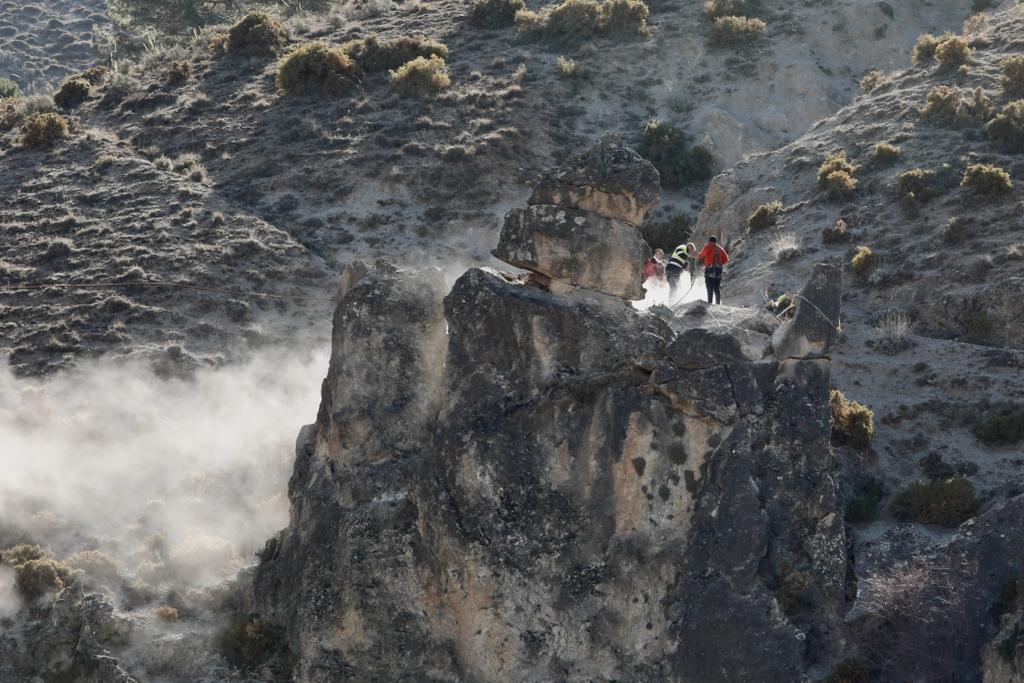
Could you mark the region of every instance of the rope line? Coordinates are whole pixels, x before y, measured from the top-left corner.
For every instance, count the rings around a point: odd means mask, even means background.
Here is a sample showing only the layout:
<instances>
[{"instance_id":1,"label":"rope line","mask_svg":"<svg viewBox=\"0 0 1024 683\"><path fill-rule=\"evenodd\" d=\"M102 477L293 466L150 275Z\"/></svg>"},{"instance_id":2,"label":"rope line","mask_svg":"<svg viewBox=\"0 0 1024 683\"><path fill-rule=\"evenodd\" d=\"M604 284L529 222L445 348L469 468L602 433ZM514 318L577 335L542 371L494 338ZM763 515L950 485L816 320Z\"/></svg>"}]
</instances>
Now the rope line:
<instances>
[{"instance_id":1,"label":"rope line","mask_svg":"<svg viewBox=\"0 0 1024 683\"><path fill-rule=\"evenodd\" d=\"M135 282L66 283L56 283L44 284L36 283L14 284L0 284L0 291L37 290L54 288L59 289L92 289L142 287L168 287L228 295L236 298L257 297L282 300L294 300L335 302L334 298L304 295L275 294L256 291L242 291L196 285L188 283L165 281L141 281Z\"/></svg>"}]
</instances>

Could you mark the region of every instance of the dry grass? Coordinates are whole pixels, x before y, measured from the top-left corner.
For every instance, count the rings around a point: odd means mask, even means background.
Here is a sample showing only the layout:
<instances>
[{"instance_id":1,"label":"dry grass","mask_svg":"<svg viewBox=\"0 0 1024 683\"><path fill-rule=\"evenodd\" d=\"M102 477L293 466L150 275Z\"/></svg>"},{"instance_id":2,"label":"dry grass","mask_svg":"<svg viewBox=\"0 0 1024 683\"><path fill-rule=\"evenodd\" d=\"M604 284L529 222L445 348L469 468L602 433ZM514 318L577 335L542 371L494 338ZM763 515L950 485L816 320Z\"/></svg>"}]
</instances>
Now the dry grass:
<instances>
[{"instance_id":1,"label":"dry grass","mask_svg":"<svg viewBox=\"0 0 1024 683\"><path fill-rule=\"evenodd\" d=\"M801 254L801 245L799 239L795 233L789 232L777 232L768 241L767 248L777 262L787 261L797 257Z\"/></svg>"},{"instance_id":2,"label":"dry grass","mask_svg":"<svg viewBox=\"0 0 1024 683\"><path fill-rule=\"evenodd\" d=\"M877 348L889 353L897 353L911 347L910 333L912 328L912 320L908 315L898 312L891 312L883 315L873 326L873 336Z\"/></svg>"},{"instance_id":3,"label":"dry grass","mask_svg":"<svg viewBox=\"0 0 1024 683\"><path fill-rule=\"evenodd\" d=\"M874 252L868 246L859 246L851 260L851 267L855 274L862 279L865 279L881 265L882 259L880 254Z\"/></svg>"},{"instance_id":4,"label":"dry grass","mask_svg":"<svg viewBox=\"0 0 1024 683\"><path fill-rule=\"evenodd\" d=\"M55 113L41 113L29 116L22 125L20 132L20 144L25 147L41 147L50 146L68 136L70 129L67 119Z\"/></svg>"}]
</instances>

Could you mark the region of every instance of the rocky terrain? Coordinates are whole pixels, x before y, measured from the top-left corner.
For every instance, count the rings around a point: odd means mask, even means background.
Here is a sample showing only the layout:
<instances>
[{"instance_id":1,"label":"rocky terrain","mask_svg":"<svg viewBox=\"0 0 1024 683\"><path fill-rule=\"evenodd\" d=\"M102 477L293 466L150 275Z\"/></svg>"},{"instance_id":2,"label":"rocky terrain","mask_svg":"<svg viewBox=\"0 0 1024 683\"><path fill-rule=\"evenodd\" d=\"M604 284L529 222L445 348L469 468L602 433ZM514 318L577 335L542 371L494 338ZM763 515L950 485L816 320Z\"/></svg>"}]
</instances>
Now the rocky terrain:
<instances>
[{"instance_id":1,"label":"rocky terrain","mask_svg":"<svg viewBox=\"0 0 1024 683\"><path fill-rule=\"evenodd\" d=\"M464 3L346 4L325 15L295 15L262 55L231 53L221 27L96 73L82 102L59 107L42 97L0 103L4 241L0 249L0 347L17 374L42 376L99 358L141 356L161 378L204 377L205 367L232 367L263 349L310 349L330 338L332 349L316 423L300 430L288 492L291 519L229 586L196 579L145 592L128 576L104 585L95 566L66 556L87 548L70 534L29 533L18 518L0 526L0 541L51 544L61 557L23 547L0 555L0 678L13 680L582 681L1019 681L1024 670L1022 400L1020 181L1024 115L1009 105L1024 93L1021 33L1024 9L1008 4L972 18L968 2L761 3L748 9L766 22L764 32L739 46L717 45L702 3L652 4L648 32L566 39L472 25ZM386 70L367 69L343 95L286 95L277 79L281 55L312 39L338 45L375 33L386 39L416 33L445 42L449 87L414 97L393 88ZM717 233L731 253L722 307L636 305L651 226L697 212L694 240ZM636 154L643 124L657 116L710 152L715 179L678 183ZM33 149L21 141L25 112L53 110L68 118L70 134L52 146ZM160 527L144 514L131 526L135 557L172 564ZM226 469L195 486L202 489L254 483ZM960 33L917 43L923 31ZM0 385L0 398L32 396Z\"/></svg>"}]
</instances>

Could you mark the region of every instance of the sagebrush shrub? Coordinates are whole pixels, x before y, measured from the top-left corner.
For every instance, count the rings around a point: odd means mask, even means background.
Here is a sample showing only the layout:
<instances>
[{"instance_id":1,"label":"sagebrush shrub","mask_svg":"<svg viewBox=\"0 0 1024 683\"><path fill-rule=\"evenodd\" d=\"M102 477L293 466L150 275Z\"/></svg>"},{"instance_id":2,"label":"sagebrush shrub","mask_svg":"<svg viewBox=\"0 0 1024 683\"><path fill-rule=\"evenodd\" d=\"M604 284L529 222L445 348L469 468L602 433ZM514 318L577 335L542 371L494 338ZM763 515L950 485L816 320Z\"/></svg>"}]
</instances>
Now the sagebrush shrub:
<instances>
[{"instance_id":1,"label":"sagebrush shrub","mask_svg":"<svg viewBox=\"0 0 1024 683\"><path fill-rule=\"evenodd\" d=\"M766 29L766 23L761 19L739 16L722 16L715 19L711 35L711 45L718 47L738 47L750 44L762 36Z\"/></svg>"},{"instance_id":2,"label":"sagebrush shrub","mask_svg":"<svg viewBox=\"0 0 1024 683\"><path fill-rule=\"evenodd\" d=\"M167 81L169 85L174 86L180 85L192 78L193 70L190 62L182 60L173 62L168 70Z\"/></svg>"},{"instance_id":3,"label":"sagebrush shrub","mask_svg":"<svg viewBox=\"0 0 1024 683\"><path fill-rule=\"evenodd\" d=\"M945 527L956 527L976 514L979 506L974 489L970 482L964 477L954 477L949 479L930 482L916 482L895 497L892 503L892 513L898 520L937 525Z\"/></svg>"},{"instance_id":4,"label":"sagebrush shrub","mask_svg":"<svg viewBox=\"0 0 1024 683\"><path fill-rule=\"evenodd\" d=\"M1006 104L1000 112L985 127L987 138L1003 151L1013 153L1024 152L1024 100L1018 100Z\"/></svg>"},{"instance_id":5,"label":"sagebrush shrub","mask_svg":"<svg viewBox=\"0 0 1024 683\"><path fill-rule=\"evenodd\" d=\"M830 191L834 183L830 180L830 176L837 173L843 174L852 180L856 174L861 169L859 165L854 164L849 160L845 151L841 150L828 156L819 167L816 178L817 183L820 189ZM853 187L857 186L854 180Z\"/></svg>"},{"instance_id":6,"label":"sagebrush shrub","mask_svg":"<svg viewBox=\"0 0 1024 683\"><path fill-rule=\"evenodd\" d=\"M392 39L382 40L376 35L370 35L365 38L345 43L341 49L349 57L365 72L374 73L395 70L419 57L428 59L435 56L445 60L450 52L445 44L428 38L416 36L400 36Z\"/></svg>"},{"instance_id":7,"label":"sagebrush shrub","mask_svg":"<svg viewBox=\"0 0 1024 683\"><path fill-rule=\"evenodd\" d=\"M179 615L178 610L173 607L164 605L154 608L152 612L154 617L158 620L167 623L174 623L178 621Z\"/></svg>"},{"instance_id":8,"label":"sagebrush shrub","mask_svg":"<svg viewBox=\"0 0 1024 683\"><path fill-rule=\"evenodd\" d=\"M87 99L91 90L90 83L84 79L80 78L72 78L63 82L60 88L53 96L54 102L61 108L67 110L77 107Z\"/></svg>"},{"instance_id":9,"label":"sagebrush shrub","mask_svg":"<svg viewBox=\"0 0 1024 683\"><path fill-rule=\"evenodd\" d=\"M438 92L449 87L451 82L444 58L435 55L428 58L418 57L410 61L391 72L391 80L393 88L400 94L406 96L418 96Z\"/></svg>"},{"instance_id":10,"label":"sagebrush shrub","mask_svg":"<svg viewBox=\"0 0 1024 683\"><path fill-rule=\"evenodd\" d=\"M746 0L707 0L704 4L704 10L708 17L714 19L725 16L745 16L747 13L747 5Z\"/></svg>"},{"instance_id":11,"label":"sagebrush shrub","mask_svg":"<svg viewBox=\"0 0 1024 683\"><path fill-rule=\"evenodd\" d=\"M881 255L875 252L866 246L859 246L851 260L851 266L855 274L861 278L865 278L878 268L882 260Z\"/></svg>"},{"instance_id":12,"label":"sagebrush shrub","mask_svg":"<svg viewBox=\"0 0 1024 683\"><path fill-rule=\"evenodd\" d=\"M564 0L558 4L550 6L539 12L523 10L516 14L516 25L521 33L537 35L562 44L577 45L599 34L614 35L622 37L640 36L648 34L647 20L649 16L649 7L641 0Z\"/></svg>"},{"instance_id":13,"label":"sagebrush shrub","mask_svg":"<svg viewBox=\"0 0 1024 683\"><path fill-rule=\"evenodd\" d=\"M973 189L978 194L994 195L1010 193L1014 187L1009 174L1004 169L988 164L973 164L967 167L961 186Z\"/></svg>"},{"instance_id":14,"label":"sagebrush shrub","mask_svg":"<svg viewBox=\"0 0 1024 683\"><path fill-rule=\"evenodd\" d=\"M295 49L284 58L279 66L277 81L282 90L289 94L298 95L323 93L333 95L340 95L348 89L358 76L359 70L355 62L341 50L321 42L313 42Z\"/></svg>"},{"instance_id":15,"label":"sagebrush shrub","mask_svg":"<svg viewBox=\"0 0 1024 683\"><path fill-rule=\"evenodd\" d=\"M835 224L831 227L827 227L822 230L822 236L824 244L834 244L848 241L850 236L847 223L841 218L836 220Z\"/></svg>"},{"instance_id":16,"label":"sagebrush shrub","mask_svg":"<svg viewBox=\"0 0 1024 683\"><path fill-rule=\"evenodd\" d=\"M47 593L60 591L78 575L65 563L50 557L43 557L38 559L30 559L14 567L17 589L27 600L33 600Z\"/></svg>"},{"instance_id":17,"label":"sagebrush shrub","mask_svg":"<svg viewBox=\"0 0 1024 683\"><path fill-rule=\"evenodd\" d=\"M964 38L957 36L952 36L939 42L935 49L934 56L943 69L950 70L967 63L970 58L972 51L968 43Z\"/></svg>"},{"instance_id":18,"label":"sagebrush shrub","mask_svg":"<svg viewBox=\"0 0 1024 683\"><path fill-rule=\"evenodd\" d=\"M865 405L855 401L849 401L839 389L833 389L830 394L830 404L832 423L831 434L834 441L841 444L847 444L860 450L867 450L870 446L872 438L874 434L873 411Z\"/></svg>"},{"instance_id":19,"label":"sagebrush shrub","mask_svg":"<svg viewBox=\"0 0 1024 683\"><path fill-rule=\"evenodd\" d=\"M514 25L516 13L526 8L523 0L474 0L470 10L469 19L471 24L484 28L501 28Z\"/></svg>"},{"instance_id":20,"label":"sagebrush shrub","mask_svg":"<svg viewBox=\"0 0 1024 683\"><path fill-rule=\"evenodd\" d=\"M830 198L835 199L847 196L855 191L859 182L849 173L841 170L836 170L828 173L825 177L823 186L826 193Z\"/></svg>"},{"instance_id":21,"label":"sagebrush shrub","mask_svg":"<svg viewBox=\"0 0 1024 683\"><path fill-rule=\"evenodd\" d=\"M960 127L966 126L974 122L988 117L991 111L991 102L980 87L975 89L970 96L958 88L942 85L931 90L927 96L925 105L921 111L922 117L930 122L941 125Z\"/></svg>"},{"instance_id":22,"label":"sagebrush shrub","mask_svg":"<svg viewBox=\"0 0 1024 683\"><path fill-rule=\"evenodd\" d=\"M667 189L677 189L692 183L707 180L712 176L712 158L710 152L699 146L690 147L687 136L681 129L655 119L648 122L641 131L640 139L637 149L641 156L649 160L659 172L662 186Z\"/></svg>"},{"instance_id":23,"label":"sagebrush shrub","mask_svg":"<svg viewBox=\"0 0 1024 683\"><path fill-rule=\"evenodd\" d=\"M23 563L29 560L34 560L52 556L49 550L35 544L19 544L0 551L0 563L13 567Z\"/></svg>"},{"instance_id":24,"label":"sagebrush shrub","mask_svg":"<svg viewBox=\"0 0 1024 683\"><path fill-rule=\"evenodd\" d=\"M873 159L878 165L885 166L891 165L897 161L903 152L900 147L886 142L882 142L875 145L873 155Z\"/></svg>"},{"instance_id":25,"label":"sagebrush shrub","mask_svg":"<svg viewBox=\"0 0 1024 683\"><path fill-rule=\"evenodd\" d=\"M760 205L748 218L748 228L752 231L760 231L775 226L778 221L778 217L784 207L780 200L776 200Z\"/></svg>"},{"instance_id":26,"label":"sagebrush shrub","mask_svg":"<svg viewBox=\"0 0 1024 683\"><path fill-rule=\"evenodd\" d=\"M273 56L287 41L288 35L284 28L275 18L264 12L253 12L248 14L230 28L228 32L225 44L225 48L228 53L246 56L263 57Z\"/></svg>"},{"instance_id":27,"label":"sagebrush shrub","mask_svg":"<svg viewBox=\"0 0 1024 683\"><path fill-rule=\"evenodd\" d=\"M54 144L68 135L70 130L68 122L63 116L55 113L46 112L32 115L27 118L20 129L21 136L20 141L24 147L42 147Z\"/></svg>"},{"instance_id":28,"label":"sagebrush shrub","mask_svg":"<svg viewBox=\"0 0 1024 683\"><path fill-rule=\"evenodd\" d=\"M865 74L860 81L860 86L862 93L867 94L873 91L888 80L884 73L878 70L872 70Z\"/></svg>"},{"instance_id":29,"label":"sagebrush shrub","mask_svg":"<svg viewBox=\"0 0 1024 683\"><path fill-rule=\"evenodd\" d=\"M574 59L561 56L557 59L556 68L561 77L569 79L584 79L589 75L586 67Z\"/></svg>"},{"instance_id":30,"label":"sagebrush shrub","mask_svg":"<svg viewBox=\"0 0 1024 683\"><path fill-rule=\"evenodd\" d=\"M975 425L973 430L977 439L986 445L995 446L1004 446L1013 445L1024 439L1024 406L1017 405L1002 409L985 417Z\"/></svg>"},{"instance_id":31,"label":"sagebrush shrub","mask_svg":"<svg viewBox=\"0 0 1024 683\"><path fill-rule=\"evenodd\" d=\"M647 34L647 23L650 12L648 5L640 0L604 0L600 7L599 28L601 32L613 36L628 37Z\"/></svg>"},{"instance_id":32,"label":"sagebrush shrub","mask_svg":"<svg viewBox=\"0 0 1024 683\"><path fill-rule=\"evenodd\" d=\"M1005 93L1011 96L1020 96L1024 95L1024 55L1015 55L1005 59L1002 63L1002 78L1001 82Z\"/></svg>"},{"instance_id":33,"label":"sagebrush shrub","mask_svg":"<svg viewBox=\"0 0 1024 683\"><path fill-rule=\"evenodd\" d=\"M939 194L938 175L935 171L916 168L905 172L899 176L898 184L901 192L905 197L919 201L927 201Z\"/></svg>"},{"instance_id":34,"label":"sagebrush shrub","mask_svg":"<svg viewBox=\"0 0 1024 683\"><path fill-rule=\"evenodd\" d=\"M11 98L19 97L21 93L19 86L12 81L6 78L0 78L0 100Z\"/></svg>"},{"instance_id":35,"label":"sagebrush shrub","mask_svg":"<svg viewBox=\"0 0 1024 683\"><path fill-rule=\"evenodd\" d=\"M947 34L939 38L929 33L919 36L913 51L912 62L916 67L930 62L934 59L936 50L940 42L945 39L953 35Z\"/></svg>"}]
</instances>

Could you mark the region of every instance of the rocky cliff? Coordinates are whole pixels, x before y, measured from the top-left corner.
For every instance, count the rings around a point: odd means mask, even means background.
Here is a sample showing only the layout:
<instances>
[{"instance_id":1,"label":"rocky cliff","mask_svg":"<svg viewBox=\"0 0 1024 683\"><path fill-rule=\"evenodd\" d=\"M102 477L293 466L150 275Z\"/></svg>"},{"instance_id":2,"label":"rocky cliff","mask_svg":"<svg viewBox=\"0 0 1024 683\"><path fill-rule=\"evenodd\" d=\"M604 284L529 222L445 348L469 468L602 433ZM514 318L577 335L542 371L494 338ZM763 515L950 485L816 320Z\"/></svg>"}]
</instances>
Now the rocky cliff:
<instances>
[{"instance_id":1,"label":"rocky cliff","mask_svg":"<svg viewBox=\"0 0 1024 683\"><path fill-rule=\"evenodd\" d=\"M762 317L750 311L721 326L699 307L684 319L641 313L621 299L583 287L556 294L543 279L472 268L446 293L437 274L399 270L382 263L352 272L335 315L332 358L317 422L301 432L291 485L292 521L254 577L254 612L283 628L300 681L694 680L797 680L843 645L837 626L846 590L846 541L838 497L836 457L830 445L828 347L803 355L775 354ZM838 269L822 264L819 277L830 285L809 296L825 309L839 311ZM795 319L788 338L814 332Z\"/></svg>"}]
</instances>

